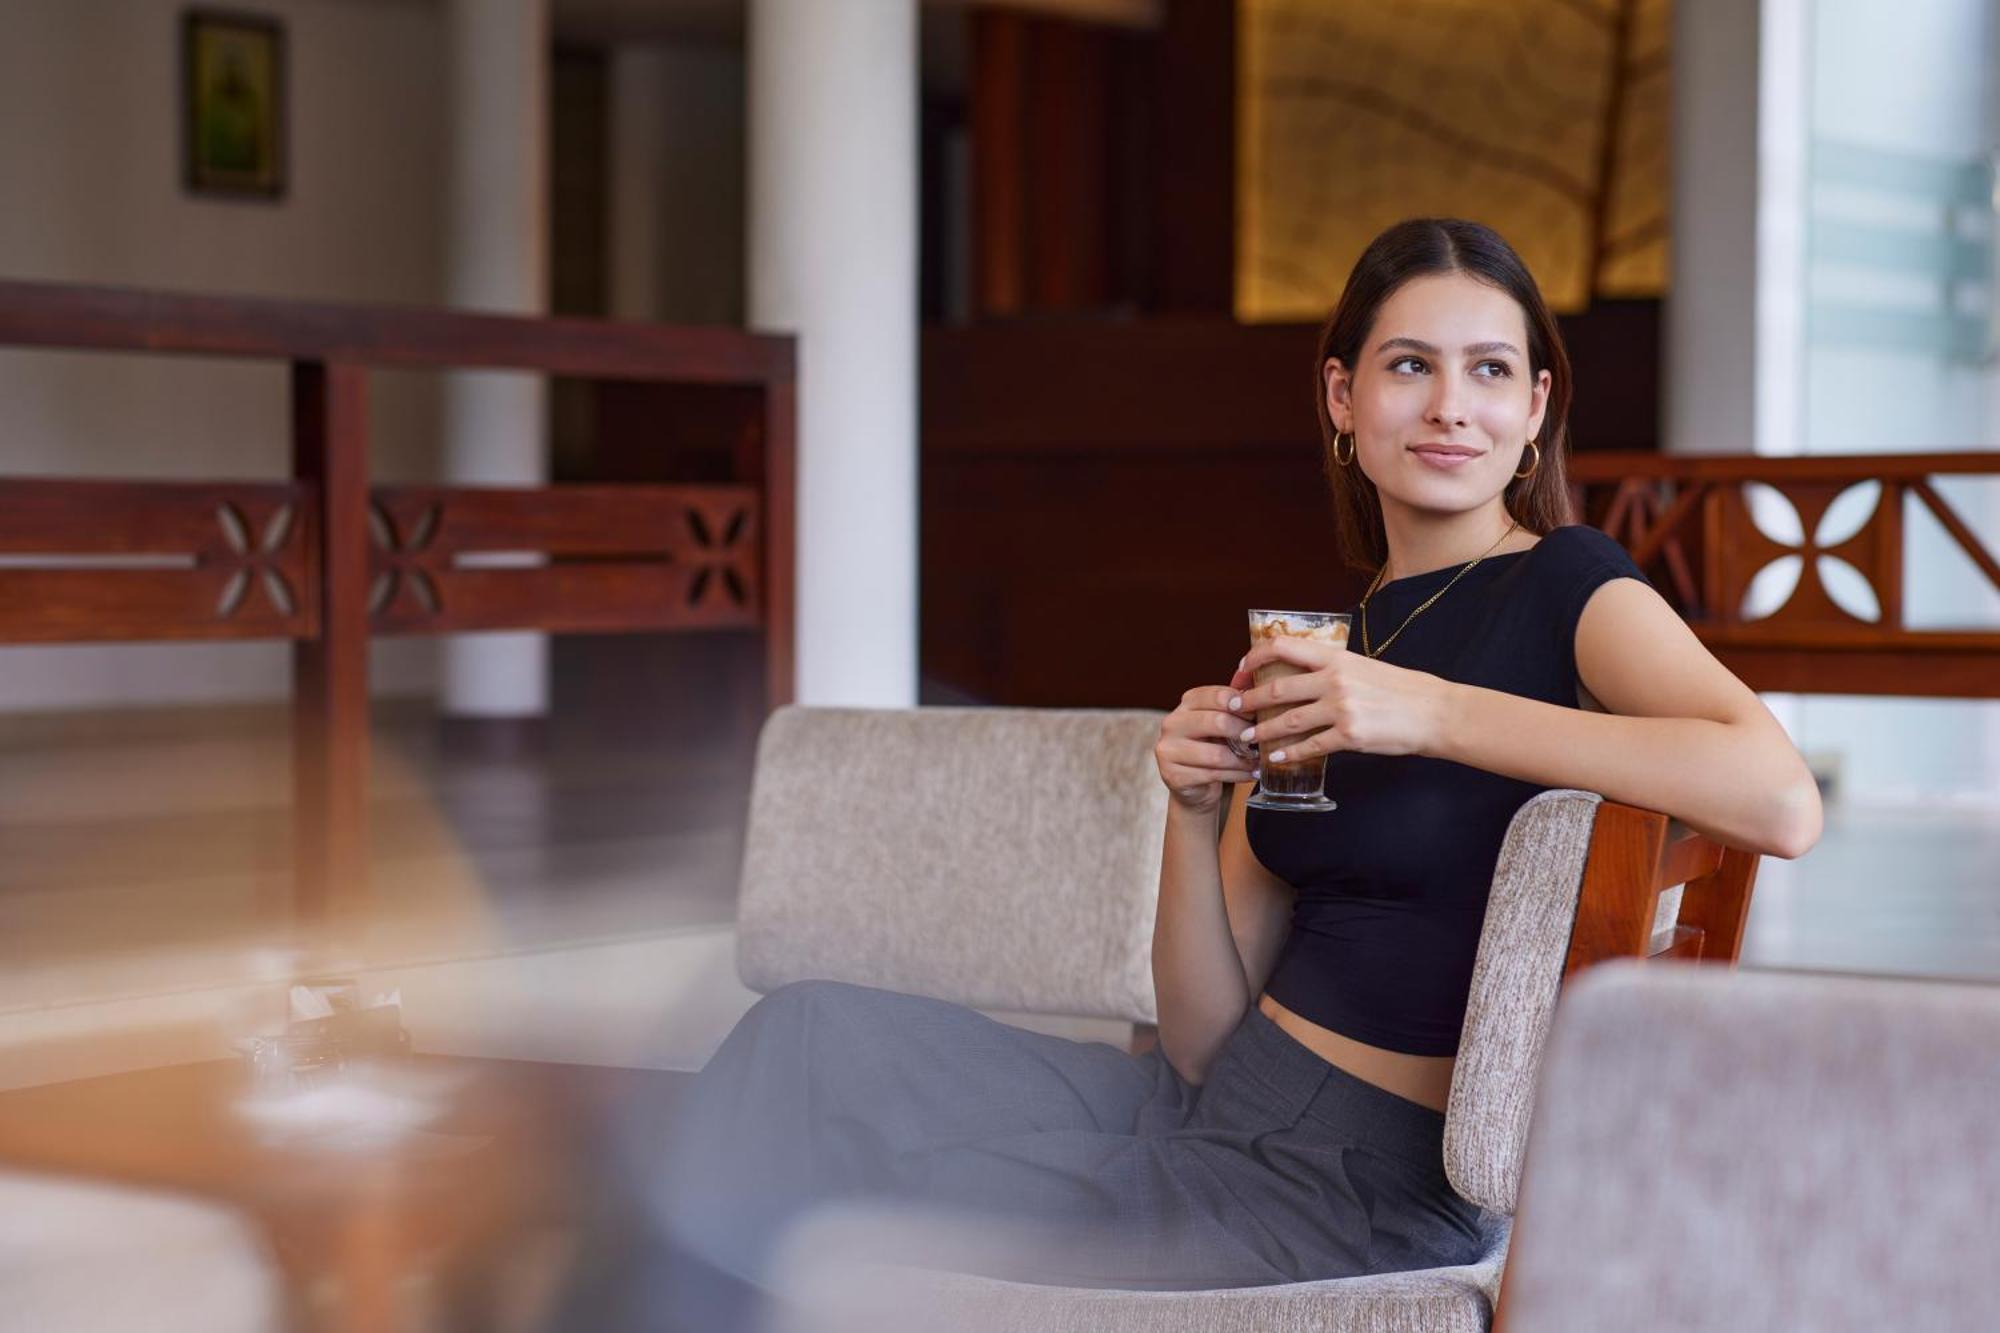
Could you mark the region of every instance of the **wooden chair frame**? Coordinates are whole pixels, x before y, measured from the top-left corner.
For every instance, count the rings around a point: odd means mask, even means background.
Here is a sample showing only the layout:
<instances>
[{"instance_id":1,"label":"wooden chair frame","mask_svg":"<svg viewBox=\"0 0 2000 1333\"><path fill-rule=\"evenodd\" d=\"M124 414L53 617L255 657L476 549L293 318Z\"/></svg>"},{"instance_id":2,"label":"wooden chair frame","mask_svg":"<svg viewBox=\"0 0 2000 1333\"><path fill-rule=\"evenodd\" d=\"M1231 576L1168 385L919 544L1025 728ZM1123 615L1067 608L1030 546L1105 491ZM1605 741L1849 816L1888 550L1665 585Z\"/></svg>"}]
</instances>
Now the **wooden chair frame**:
<instances>
[{"instance_id":1,"label":"wooden chair frame","mask_svg":"<svg viewBox=\"0 0 2000 1333\"><path fill-rule=\"evenodd\" d=\"M1738 959L1760 855L1722 845L1661 813L1606 800L1599 806L1579 897L1577 916L1563 977L1611 957L1676 958L1732 964ZM1677 921L1663 943L1656 945L1652 933L1662 893L1684 884Z\"/></svg>"}]
</instances>

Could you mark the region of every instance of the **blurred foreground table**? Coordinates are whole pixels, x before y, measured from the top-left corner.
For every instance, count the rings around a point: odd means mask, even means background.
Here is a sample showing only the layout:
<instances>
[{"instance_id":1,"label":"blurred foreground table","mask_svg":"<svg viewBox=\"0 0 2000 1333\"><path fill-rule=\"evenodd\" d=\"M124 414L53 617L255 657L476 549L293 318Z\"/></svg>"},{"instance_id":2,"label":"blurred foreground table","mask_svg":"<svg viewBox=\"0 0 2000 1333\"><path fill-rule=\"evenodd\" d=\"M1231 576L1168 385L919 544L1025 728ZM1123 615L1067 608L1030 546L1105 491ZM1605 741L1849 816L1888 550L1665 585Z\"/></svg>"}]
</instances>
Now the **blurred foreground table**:
<instances>
[{"instance_id":1,"label":"blurred foreground table","mask_svg":"<svg viewBox=\"0 0 2000 1333\"><path fill-rule=\"evenodd\" d=\"M418 1056L387 1062L366 1078L324 1086L402 1090L402 1098L426 1097L433 1112L398 1128L303 1125L278 1102L258 1098L242 1061L229 1060L151 1069L0 1093L0 1165L186 1193L235 1206L262 1226L290 1293L293 1319L313 1328L377 1331L488 1323L479 1307L495 1301L494 1278L512 1272L522 1244L573 1222L580 1212L584 1157L598 1146L608 1115L630 1098L666 1108L691 1076L684 1073L537 1062Z\"/></svg>"}]
</instances>

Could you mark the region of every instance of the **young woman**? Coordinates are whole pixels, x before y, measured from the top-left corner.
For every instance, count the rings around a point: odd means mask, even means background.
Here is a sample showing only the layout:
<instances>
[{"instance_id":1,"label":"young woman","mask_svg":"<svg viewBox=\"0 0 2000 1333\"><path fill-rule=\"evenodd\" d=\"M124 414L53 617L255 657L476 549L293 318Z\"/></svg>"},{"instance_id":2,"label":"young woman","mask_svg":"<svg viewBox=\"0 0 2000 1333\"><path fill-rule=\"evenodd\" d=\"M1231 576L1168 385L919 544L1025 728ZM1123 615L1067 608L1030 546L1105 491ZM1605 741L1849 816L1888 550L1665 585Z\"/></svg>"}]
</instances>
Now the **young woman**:
<instances>
[{"instance_id":1,"label":"young woman","mask_svg":"<svg viewBox=\"0 0 2000 1333\"><path fill-rule=\"evenodd\" d=\"M1160 1045L1143 1055L1021 1031L952 1004L842 983L796 982L761 999L726 1040L675 1115L671 1145L647 1172L645 1219L665 1246L755 1283L780 1227L819 1199L867 1194L1032 1222L1051 1241L1006 1274L1071 1285L1198 1288L1274 1283L1467 1263L1487 1246L1489 1219L1454 1192L1442 1170L1443 1115L1488 887L1511 814L1539 789L1573 786L1672 814L1729 844L1790 858L1812 846L1821 825L1816 788L1799 755L1759 700L1703 648L1613 541L1571 521L1563 465L1571 374L1556 326L1523 263L1496 233L1473 222L1421 218L1389 228L1362 255L1318 343L1316 395L1342 550L1373 577L1344 651L1293 639L1259 645L1225 684L1194 687L1162 724L1155 759L1170 796L1153 956ZM1330 813L1245 808L1257 756L1325 757ZM1306 670L1252 689L1256 667L1277 658ZM697 1288L685 1263L665 1288L688 1302Z\"/></svg>"}]
</instances>

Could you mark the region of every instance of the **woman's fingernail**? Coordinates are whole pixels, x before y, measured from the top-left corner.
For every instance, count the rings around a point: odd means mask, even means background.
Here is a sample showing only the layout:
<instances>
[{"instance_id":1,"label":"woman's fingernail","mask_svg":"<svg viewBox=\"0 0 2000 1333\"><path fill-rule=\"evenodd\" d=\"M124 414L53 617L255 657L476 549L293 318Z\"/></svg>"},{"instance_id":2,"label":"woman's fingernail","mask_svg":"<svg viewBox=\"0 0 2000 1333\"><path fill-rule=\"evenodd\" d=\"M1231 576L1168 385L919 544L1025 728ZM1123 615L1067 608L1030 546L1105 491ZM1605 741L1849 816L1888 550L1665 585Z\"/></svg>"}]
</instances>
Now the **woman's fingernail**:
<instances>
[{"instance_id":1,"label":"woman's fingernail","mask_svg":"<svg viewBox=\"0 0 2000 1333\"><path fill-rule=\"evenodd\" d=\"M1239 659L1238 670L1243 669L1244 664L1247 660L1247 655L1244 657Z\"/></svg>"},{"instance_id":2,"label":"woman's fingernail","mask_svg":"<svg viewBox=\"0 0 2000 1333\"><path fill-rule=\"evenodd\" d=\"M1274 752L1269 756L1273 762L1283 762L1286 756L1286 752L1282 750Z\"/></svg>"},{"instance_id":3,"label":"woman's fingernail","mask_svg":"<svg viewBox=\"0 0 2000 1333\"><path fill-rule=\"evenodd\" d=\"M1246 743L1251 742L1255 740L1255 726L1244 729L1239 736L1239 741Z\"/></svg>"},{"instance_id":4,"label":"woman's fingernail","mask_svg":"<svg viewBox=\"0 0 2000 1333\"><path fill-rule=\"evenodd\" d=\"M1240 696L1232 696L1228 701L1227 706L1232 711L1236 711L1240 710L1242 702Z\"/></svg>"}]
</instances>

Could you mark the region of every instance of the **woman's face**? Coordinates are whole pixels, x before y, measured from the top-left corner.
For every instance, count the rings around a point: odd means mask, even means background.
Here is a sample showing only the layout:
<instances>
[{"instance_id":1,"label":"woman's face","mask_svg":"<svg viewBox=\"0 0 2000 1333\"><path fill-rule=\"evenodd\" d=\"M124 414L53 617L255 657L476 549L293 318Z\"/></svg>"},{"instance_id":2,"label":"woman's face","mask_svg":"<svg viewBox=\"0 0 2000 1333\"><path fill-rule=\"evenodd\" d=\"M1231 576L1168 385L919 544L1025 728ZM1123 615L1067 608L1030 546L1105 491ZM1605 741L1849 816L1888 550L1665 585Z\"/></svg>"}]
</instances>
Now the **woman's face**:
<instances>
[{"instance_id":1,"label":"woman's face","mask_svg":"<svg viewBox=\"0 0 2000 1333\"><path fill-rule=\"evenodd\" d=\"M1529 374L1526 313L1508 293L1465 274L1420 276L1405 283L1383 303L1353 368L1331 357L1323 369L1330 410L1338 428L1355 434L1355 462L1376 486L1384 501L1438 514L1466 512L1494 501L1524 464L1525 446L1542 425L1551 378L1547 370Z\"/></svg>"}]
</instances>

